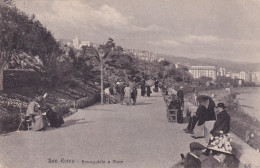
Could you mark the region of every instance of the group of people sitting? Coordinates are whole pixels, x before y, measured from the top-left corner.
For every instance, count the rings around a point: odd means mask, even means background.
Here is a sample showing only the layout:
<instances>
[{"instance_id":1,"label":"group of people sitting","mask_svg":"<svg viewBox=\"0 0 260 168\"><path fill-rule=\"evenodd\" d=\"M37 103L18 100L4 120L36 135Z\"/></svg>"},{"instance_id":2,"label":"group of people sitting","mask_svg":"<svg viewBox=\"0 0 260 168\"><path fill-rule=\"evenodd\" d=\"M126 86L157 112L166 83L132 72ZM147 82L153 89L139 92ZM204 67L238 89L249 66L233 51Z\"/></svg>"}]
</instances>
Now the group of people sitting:
<instances>
[{"instance_id":1,"label":"group of people sitting","mask_svg":"<svg viewBox=\"0 0 260 168\"><path fill-rule=\"evenodd\" d=\"M216 107L215 108L215 103L213 99L214 95L212 97L206 96L196 96L196 101L198 106L196 110L190 110L188 116L189 114L189 122L187 126L184 130L186 133L195 134L191 136L196 139L197 138L204 137L209 138L210 134L215 134L215 130L216 131L222 130L225 134L229 132L230 126L230 115L226 112L224 103L218 103Z\"/></svg>"},{"instance_id":2,"label":"group of people sitting","mask_svg":"<svg viewBox=\"0 0 260 168\"><path fill-rule=\"evenodd\" d=\"M106 98L108 103L116 104L117 103L121 103L122 105L125 103L128 105L132 104L134 105L136 104L137 94L138 94L137 89L137 84L134 82L125 83L123 82L116 82L116 84L111 84L110 87L106 88L104 92L105 92L105 98Z\"/></svg>"},{"instance_id":3,"label":"group of people sitting","mask_svg":"<svg viewBox=\"0 0 260 168\"><path fill-rule=\"evenodd\" d=\"M201 144L197 142L194 142L190 143L190 151L186 156L185 158L183 154L181 154L183 161L184 168L223 168L225 167L234 168L238 167L238 162L237 162L232 154L231 138L226 134L223 134L223 132L219 132L218 136L212 137L210 142L206 147ZM210 151L213 153L209 155L204 155L208 152L206 151Z\"/></svg>"},{"instance_id":4,"label":"group of people sitting","mask_svg":"<svg viewBox=\"0 0 260 168\"><path fill-rule=\"evenodd\" d=\"M190 144L190 148L191 152L187 156L184 162L184 167L190 167L194 168L201 167L223 167L225 158L225 157L230 155L232 151L232 148L230 144L230 139L228 135L230 128L230 115L227 113L226 108L224 103L218 103L216 107L214 102L213 97L205 96L199 96L195 95L198 107L196 111L191 111L187 128L184 129L185 132L192 134L191 136L196 139L199 138L205 138L208 145L205 147L202 145L195 142ZM202 150L204 150L202 160L200 157L202 153Z\"/></svg>"},{"instance_id":5,"label":"group of people sitting","mask_svg":"<svg viewBox=\"0 0 260 168\"><path fill-rule=\"evenodd\" d=\"M34 100L30 102L26 111L26 118L30 120L31 120L31 126L33 131L38 131L45 130L47 126L56 127L60 127L64 122L62 115L60 112L54 112L54 109L47 105L46 103L46 99L48 95L49 94L45 93L44 96L36 96L36 98Z\"/></svg>"}]
</instances>

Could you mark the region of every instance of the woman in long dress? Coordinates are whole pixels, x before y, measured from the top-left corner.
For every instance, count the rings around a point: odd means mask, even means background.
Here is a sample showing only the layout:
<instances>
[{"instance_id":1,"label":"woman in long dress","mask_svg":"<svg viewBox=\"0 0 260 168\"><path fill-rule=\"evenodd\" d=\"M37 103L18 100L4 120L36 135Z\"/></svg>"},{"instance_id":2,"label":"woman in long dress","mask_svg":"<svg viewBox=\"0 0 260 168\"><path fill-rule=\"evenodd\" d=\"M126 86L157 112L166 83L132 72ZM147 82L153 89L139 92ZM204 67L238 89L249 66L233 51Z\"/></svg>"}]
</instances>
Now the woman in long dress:
<instances>
[{"instance_id":1,"label":"woman in long dress","mask_svg":"<svg viewBox=\"0 0 260 168\"><path fill-rule=\"evenodd\" d=\"M27 116L31 116L32 118L32 127L33 131L37 131L44 130L46 127L48 125L46 120L44 116L43 118L41 111L39 109L40 106L38 102L37 103L35 99L34 101L30 102L27 109L26 114Z\"/></svg>"}]
</instances>

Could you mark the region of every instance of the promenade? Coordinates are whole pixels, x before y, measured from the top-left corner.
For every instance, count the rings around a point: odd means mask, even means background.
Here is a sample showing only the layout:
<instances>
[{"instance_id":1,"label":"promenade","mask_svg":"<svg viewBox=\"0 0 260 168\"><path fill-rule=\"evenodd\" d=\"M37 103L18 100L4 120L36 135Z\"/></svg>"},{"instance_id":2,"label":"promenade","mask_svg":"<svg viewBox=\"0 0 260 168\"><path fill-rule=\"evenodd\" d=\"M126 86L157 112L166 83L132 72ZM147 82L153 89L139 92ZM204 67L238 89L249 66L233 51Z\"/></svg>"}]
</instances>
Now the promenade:
<instances>
[{"instance_id":1,"label":"promenade","mask_svg":"<svg viewBox=\"0 0 260 168\"><path fill-rule=\"evenodd\" d=\"M33 167L38 168L59 167L93 167L97 168L102 167L126 167L143 168L148 167L153 168L168 168L180 161L180 153L186 154L189 150L189 143L193 141L199 142L205 145L205 139L192 139L189 134L185 134L183 130L187 124L168 123L166 116L166 108L161 93L152 93L152 97L142 97L138 95L136 106L131 106L116 104L95 105L81 110L66 118L61 128L49 128L45 131L40 132L24 131L11 133L5 136L0 136L0 147L1 153L0 168L22 168Z\"/></svg>"}]
</instances>

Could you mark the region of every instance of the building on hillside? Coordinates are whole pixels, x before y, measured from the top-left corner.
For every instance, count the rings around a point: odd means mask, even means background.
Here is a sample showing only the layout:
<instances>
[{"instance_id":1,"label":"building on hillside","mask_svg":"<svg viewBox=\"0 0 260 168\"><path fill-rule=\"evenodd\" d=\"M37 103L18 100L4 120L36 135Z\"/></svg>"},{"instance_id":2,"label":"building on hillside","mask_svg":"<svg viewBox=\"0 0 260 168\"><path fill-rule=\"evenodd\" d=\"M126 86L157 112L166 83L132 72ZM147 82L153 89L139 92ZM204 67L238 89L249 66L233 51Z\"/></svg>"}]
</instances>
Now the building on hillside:
<instances>
[{"instance_id":1,"label":"building on hillside","mask_svg":"<svg viewBox=\"0 0 260 168\"><path fill-rule=\"evenodd\" d=\"M234 79L240 79L244 81L245 82L252 82L252 74L249 72L242 71L238 73L231 73L231 78Z\"/></svg>"},{"instance_id":2,"label":"building on hillside","mask_svg":"<svg viewBox=\"0 0 260 168\"><path fill-rule=\"evenodd\" d=\"M80 42L77 36L73 39L73 47L77 49L79 49Z\"/></svg>"},{"instance_id":3,"label":"building on hillside","mask_svg":"<svg viewBox=\"0 0 260 168\"><path fill-rule=\"evenodd\" d=\"M199 78L203 76L205 77L209 77L213 79L213 81L215 81L217 76L217 70L216 66L191 66L189 70L189 71L193 77L195 79Z\"/></svg>"},{"instance_id":4,"label":"building on hillside","mask_svg":"<svg viewBox=\"0 0 260 168\"><path fill-rule=\"evenodd\" d=\"M239 74L239 76L240 74L239 79L241 79L245 82L252 82L252 76L250 72L241 71Z\"/></svg>"},{"instance_id":5,"label":"building on hillside","mask_svg":"<svg viewBox=\"0 0 260 168\"><path fill-rule=\"evenodd\" d=\"M231 72L226 72L226 77L231 77Z\"/></svg>"},{"instance_id":6,"label":"building on hillside","mask_svg":"<svg viewBox=\"0 0 260 168\"><path fill-rule=\"evenodd\" d=\"M260 85L260 72L252 72L252 82L253 82L258 85Z\"/></svg>"},{"instance_id":7,"label":"building on hillside","mask_svg":"<svg viewBox=\"0 0 260 168\"><path fill-rule=\"evenodd\" d=\"M219 70L219 76L226 76L226 68L220 67Z\"/></svg>"},{"instance_id":8,"label":"building on hillside","mask_svg":"<svg viewBox=\"0 0 260 168\"><path fill-rule=\"evenodd\" d=\"M131 49L125 49L124 48L123 53L134 55L132 56L140 60L154 62L152 61L157 61L157 58L155 53L154 52L146 51Z\"/></svg>"},{"instance_id":9,"label":"building on hillside","mask_svg":"<svg viewBox=\"0 0 260 168\"><path fill-rule=\"evenodd\" d=\"M159 58L157 61L159 62L166 61L166 59L164 58Z\"/></svg>"},{"instance_id":10,"label":"building on hillside","mask_svg":"<svg viewBox=\"0 0 260 168\"><path fill-rule=\"evenodd\" d=\"M239 79L240 75L239 73L231 73L231 78L234 79Z\"/></svg>"}]
</instances>

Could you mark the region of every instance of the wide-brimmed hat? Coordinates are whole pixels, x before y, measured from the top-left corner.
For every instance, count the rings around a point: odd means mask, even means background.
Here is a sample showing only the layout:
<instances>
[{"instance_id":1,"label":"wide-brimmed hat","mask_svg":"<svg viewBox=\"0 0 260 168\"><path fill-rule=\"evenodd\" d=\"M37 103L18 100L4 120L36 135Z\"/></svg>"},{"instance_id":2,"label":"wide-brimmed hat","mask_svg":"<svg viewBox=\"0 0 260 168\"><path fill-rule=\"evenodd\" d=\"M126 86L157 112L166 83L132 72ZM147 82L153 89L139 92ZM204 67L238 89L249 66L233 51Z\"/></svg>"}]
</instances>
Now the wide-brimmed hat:
<instances>
[{"instance_id":1,"label":"wide-brimmed hat","mask_svg":"<svg viewBox=\"0 0 260 168\"><path fill-rule=\"evenodd\" d=\"M217 107L226 108L224 104L225 103L218 103L216 107L217 109Z\"/></svg>"},{"instance_id":2,"label":"wide-brimmed hat","mask_svg":"<svg viewBox=\"0 0 260 168\"><path fill-rule=\"evenodd\" d=\"M214 137L211 138L211 143L206 147L209 149L220 152L228 154L232 154L231 138L226 134L221 134L221 135Z\"/></svg>"},{"instance_id":3,"label":"wide-brimmed hat","mask_svg":"<svg viewBox=\"0 0 260 168\"><path fill-rule=\"evenodd\" d=\"M120 85L120 82L115 83L119 85Z\"/></svg>"},{"instance_id":4,"label":"wide-brimmed hat","mask_svg":"<svg viewBox=\"0 0 260 168\"><path fill-rule=\"evenodd\" d=\"M183 89L184 87L182 85L178 88Z\"/></svg>"}]
</instances>

